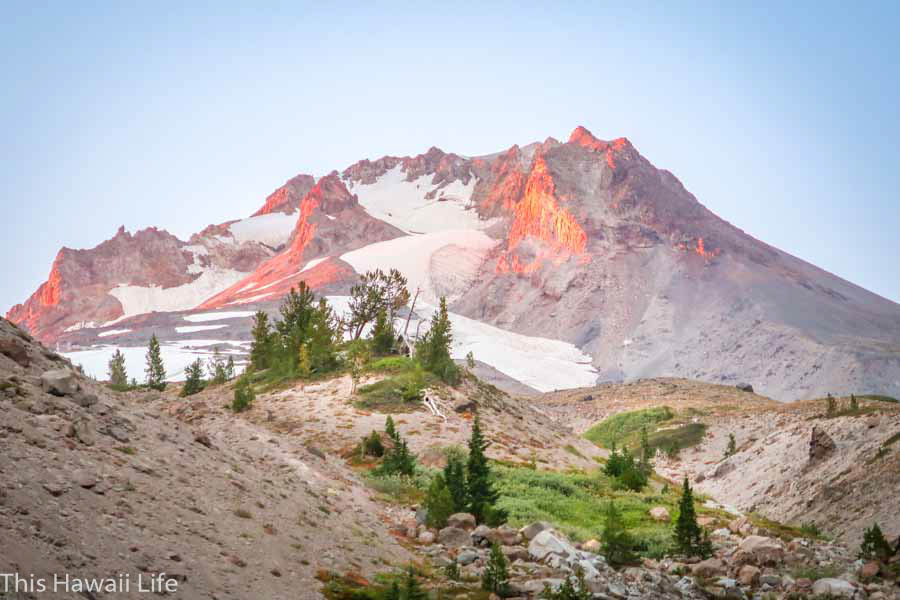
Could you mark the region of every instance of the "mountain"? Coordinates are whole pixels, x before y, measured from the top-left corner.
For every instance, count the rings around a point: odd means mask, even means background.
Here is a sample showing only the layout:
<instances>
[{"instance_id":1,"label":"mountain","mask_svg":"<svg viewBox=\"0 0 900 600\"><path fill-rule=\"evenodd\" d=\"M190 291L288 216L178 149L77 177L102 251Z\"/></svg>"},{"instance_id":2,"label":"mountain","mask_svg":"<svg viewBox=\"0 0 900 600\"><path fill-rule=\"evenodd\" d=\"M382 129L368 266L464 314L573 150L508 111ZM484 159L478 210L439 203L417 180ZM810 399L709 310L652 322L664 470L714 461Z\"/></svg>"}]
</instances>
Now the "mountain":
<instances>
[{"instance_id":1,"label":"mountain","mask_svg":"<svg viewBox=\"0 0 900 600\"><path fill-rule=\"evenodd\" d=\"M602 141L580 126L563 143L553 138L485 156L466 157L433 148L418 156L365 160L316 180L300 174L275 191L252 217L207 228L184 242L153 228L132 235L122 231L92 250L61 250L46 281L24 304L11 308L7 318L24 326L43 341L74 350L73 360L97 358L104 347L141 345L154 330L184 351L220 341L246 349L250 311L276 309L280 296L302 279L340 309L357 275L373 268L398 268L420 292L415 323L426 318L439 296L446 296L459 328L453 355L462 358L469 350L483 363L538 391L657 376L676 376L730 384L748 382L765 394L783 401L848 392L900 395L900 306L751 237L706 209L670 172L653 167L626 138ZM203 341L189 335L203 330Z\"/></svg>"}]
</instances>

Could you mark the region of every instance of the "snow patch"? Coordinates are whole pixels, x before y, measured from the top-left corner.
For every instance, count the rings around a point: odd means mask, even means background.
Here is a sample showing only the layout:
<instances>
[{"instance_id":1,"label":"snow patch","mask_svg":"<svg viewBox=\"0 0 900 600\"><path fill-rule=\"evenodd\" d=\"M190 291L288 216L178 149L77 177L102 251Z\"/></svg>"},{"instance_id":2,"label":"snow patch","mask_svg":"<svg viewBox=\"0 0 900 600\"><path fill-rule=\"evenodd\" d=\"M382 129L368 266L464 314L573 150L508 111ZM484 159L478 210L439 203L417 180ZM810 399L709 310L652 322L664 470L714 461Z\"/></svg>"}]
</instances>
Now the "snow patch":
<instances>
[{"instance_id":1,"label":"snow patch","mask_svg":"<svg viewBox=\"0 0 900 600\"><path fill-rule=\"evenodd\" d=\"M255 314L251 311L222 311L218 312L214 312L200 313L183 316L184 320L191 322L203 322L212 321L235 318L249 317Z\"/></svg>"},{"instance_id":2,"label":"snow patch","mask_svg":"<svg viewBox=\"0 0 900 600\"><path fill-rule=\"evenodd\" d=\"M62 353L76 365L81 365L87 375L103 380L108 379L108 363L114 352L119 349L125 357L126 370L129 378L135 377L139 382L144 381L147 347L98 346L92 349ZM160 350L167 376L166 381L179 381L184 379L184 369L198 358L201 358L204 362L213 355L213 347L202 350L191 350L175 344L161 343ZM247 361L235 359L236 374L242 373ZM220 340L214 342L220 345L228 343L239 344L239 342L225 342ZM238 353L224 350L220 353L225 355Z\"/></svg>"},{"instance_id":3,"label":"snow patch","mask_svg":"<svg viewBox=\"0 0 900 600\"><path fill-rule=\"evenodd\" d=\"M542 392L595 385L597 373L591 364L591 357L570 343L546 338L528 336L507 331L454 313L450 313L453 338L451 354L454 359L463 359L471 351L475 359L490 365L512 378ZM423 317L422 325L418 330L420 334L428 330L428 322L435 311L435 306L420 303L416 307L416 313ZM409 334L414 337L419 322L414 321L410 325Z\"/></svg>"},{"instance_id":4,"label":"snow patch","mask_svg":"<svg viewBox=\"0 0 900 600\"><path fill-rule=\"evenodd\" d=\"M105 337L122 334L124 333L128 333L132 331L131 329L113 329L115 330L110 330L102 332L97 334L97 337Z\"/></svg>"},{"instance_id":5,"label":"snow patch","mask_svg":"<svg viewBox=\"0 0 900 600\"><path fill-rule=\"evenodd\" d=\"M297 223L297 215L277 212L244 219L231 224L229 229L235 242L239 244L249 241L255 241L271 247L278 247L286 244Z\"/></svg>"},{"instance_id":6,"label":"snow patch","mask_svg":"<svg viewBox=\"0 0 900 600\"><path fill-rule=\"evenodd\" d=\"M224 328L228 326L227 324L222 324L218 325L204 325L182 326L177 326L175 329L177 333L190 333L199 331L212 330Z\"/></svg>"},{"instance_id":7,"label":"snow patch","mask_svg":"<svg viewBox=\"0 0 900 600\"><path fill-rule=\"evenodd\" d=\"M443 231L420 235L406 236L372 244L345 254L339 258L352 266L356 272L361 273L379 268L385 271L395 267L407 278L409 290L414 291L418 285L422 288L422 300L436 302L439 295L446 295L450 301L468 289L477 273L477 269L488 253L498 242L481 231L469 229ZM476 260L457 261L433 260L434 255L447 246L457 246L468 250Z\"/></svg>"},{"instance_id":8,"label":"snow patch","mask_svg":"<svg viewBox=\"0 0 900 600\"><path fill-rule=\"evenodd\" d=\"M124 313L117 321L131 316L153 312L168 312L188 310L197 306L208 298L240 281L247 274L235 270L210 268L205 270L192 282L177 286L166 288L155 286L146 287L121 284L108 292L122 304Z\"/></svg>"},{"instance_id":9,"label":"snow patch","mask_svg":"<svg viewBox=\"0 0 900 600\"><path fill-rule=\"evenodd\" d=\"M96 322L92 321L82 321L68 327L64 329L64 332L71 332L78 331L84 329L92 329L100 327Z\"/></svg>"},{"instance_id":10,"label":"snow patch","mask_svg":"<svg viewBox=\"0 0 900 600\"><path fill-rule=\"evenodd\" d=\"M354 183L348 190L358 195L359 202L372 216L387 222L409 233L427 233L452 229L484 229L491 225L492 221L480 220L470 202L475 185L475 177L471 178L466 186L458 180L436 191L434 199L426 199L425 195L436 188L431 182L433 175L424 175L413 181L405 181L406 174L398 164L371 184Z\"/></svg>"}]
</instances>

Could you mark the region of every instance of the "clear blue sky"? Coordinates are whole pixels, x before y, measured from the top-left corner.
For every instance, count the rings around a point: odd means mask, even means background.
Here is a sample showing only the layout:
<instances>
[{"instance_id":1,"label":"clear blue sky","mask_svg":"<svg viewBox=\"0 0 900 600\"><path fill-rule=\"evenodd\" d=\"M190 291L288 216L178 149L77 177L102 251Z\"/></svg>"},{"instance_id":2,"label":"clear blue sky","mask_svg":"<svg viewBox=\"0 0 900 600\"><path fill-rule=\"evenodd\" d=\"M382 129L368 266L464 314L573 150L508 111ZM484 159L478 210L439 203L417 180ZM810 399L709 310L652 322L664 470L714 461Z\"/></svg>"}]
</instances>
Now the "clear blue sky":
<instances>
[{"instance_id":1,"label":"clear blue sky","mask_svg":"<svg viewBox=\"0 0 900 600\"><path fill-rule=\"evenodd\" d=\"M900 301L900 101L899 3L686 3L626 4L473 3L337 5L285 3L250 8L249 4L132 2L5 3L0 30L0 187L3 205L1 311L26 298L45 277L59 246L93 247L123 224L131 231L155 224L183 237L207 225L252 213L272 190L299 171L320 175L365 157L421 153L432 145L462 154L482 154L552 136L563 139L579 123L601 137L627 136L656 166L669 169L710 209L752 235L896 301Z\"/></svg>"}]
</instances>

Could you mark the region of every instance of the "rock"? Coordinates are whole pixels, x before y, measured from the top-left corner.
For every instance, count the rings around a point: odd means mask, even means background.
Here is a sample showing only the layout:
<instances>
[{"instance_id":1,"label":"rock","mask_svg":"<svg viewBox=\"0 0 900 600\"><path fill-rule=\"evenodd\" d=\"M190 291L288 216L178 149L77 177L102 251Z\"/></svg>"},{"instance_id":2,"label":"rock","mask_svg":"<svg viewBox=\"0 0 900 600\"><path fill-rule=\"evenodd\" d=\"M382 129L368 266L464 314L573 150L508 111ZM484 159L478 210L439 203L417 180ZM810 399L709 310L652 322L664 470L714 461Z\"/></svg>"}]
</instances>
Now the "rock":
<instances>
[{"instance_id":1,"label":"rock","mask_svg":"<svg viewBox=\"0 0 900 600\"><path fill-rule=\"evenodd\" d=\"M716 523L716 518L712 517L705 516L701 516L697 518L697 524L704 528L708 528Z\"/></svg>"},{"instance_id":2,"label":"rock","mask_svg":"<svg viewBox=\"0 0 900 600\"><path fill-rule=\"evenodd\" d=\"M880 564L876 561L869 561L864 564L860 570L860 578L865 579L869 579L874 577L879 574L880 568Z\"/></svg>"},{"instance_id":3,"label":"rock","mask_svg":"<svg viewBox=\"0 0 900 600\"><path fill-rule=\"evenodd\" d=\"M61 496L63 494L69 489L67 487L63 482L56 480L52 480L42 483L45 490L55 497Z\"/></svg>"},{"instance_id":4,"label":"rock","mask_svg":"<svg viewBox=\"0 0 900 600\"><path fill-rule=\"evenodd\" d=\"M433 532L426 530L419 533L418 540L424 544L432 544L435 540L435 536Z\"/></svg>"},{"instance_id":5,"label":"rock","mask_svg":"<svg viewBox=\"0 0 900 600\"><path fill-rule=\"evenodd\" d=\"M766 573L761 575L759 579L759 583L763 585L768 585L776 588L782 586L782 577L775 573Z\"/></svg>"},{"instance_id":6,"label":"rock","mask_svg":"<svg viewBox=\"0 0 900 600\"><path fill-rule=\"evenodd\" d=\"M87 408L97 403L98 402L98 398L96 394L90 393L80 392L75 395L74 399L77 404L82 407Z\"/></svg>"},{"instance_id":7,"label":"rock","mask_svg":"<svg viewBox=\"0 0 900 600\"><path fill-rule=\"evenodd\" d=\"M512 562L517 560L526 561L526 562L530 559L530 555L527 549L521 546L501 546L501 550L508 560Z\"/></svg>"},{"instance_id":8,"label":"rock","mask_svg":"<svg viewBox=\"0 0 900 600\"><path fill-rule=\"evenodd\" d=\"M23 341L17 338L5 338L0 341L0 353L8 357L22 367L28 367L31 362L27 352L27 348Z\"/></svg>"},{"instance_id":9,"label":"rock","mask_svg":"<svg viewBox=\"0 0 900 600\"><path fill-rule=\"evenodd\" d=\"M415 519L418 524L425 524L427 521L428 510L424 507L418 507L415 513Z\"/></svg>"},{"instance_id":10,"label":"rock","mask_svg":"<svg viewBox=\"0 0 900 600\"><path fill-rule=\"evenodd\" d=\"M524 527L519 532L526 540L530 541L541 532L546 530L550 530L552 527L548 522L536 522Z\"/></svg>"},{"instance_id":11,"label":"rock","mask_svg":"<svg viewBox=\"0 0 900 600\"><path fill-rule=\"evenodd\" d=\"M457 556L457 561L459 565L463 566L471 564L476 561L480 557L477 551L473 549L468 548L461 550Z\"/></svg>"},{"instance_id":12,"label":"rock","mask_svg":"<svg viewBox=\"0 0 900 600\"><path fill-rule=\"evenodd\" d=\"M809 444L809 459L811 463L827 456L835 450L836 446L831 437L826 433L824 429L818 426L814 426L811 432L811 436Z\"/></svg>"},{"instance_id":13,"label":"rock","mask_svg":"<svg viewBox=\"0 0 900 600\"><path fill-rule=\"evenodd\" d=\"M725 565L720 559L714 558L709 558L693 565L692 570L692 574L699 577L710 578L714 576L724 574L725 572Z\"/></svg>"},{"instance_id":14,"label":"rock","mask_svg":"<svg viewBox=\"0 0 900 600\"><path fill-rule=\"evenodd\" d=\"M212 448L211 442L208 436L205 432L197 430L193 432L194 441L208 448Z\"/></svg>"},{"instance_id":15,"label":"rock","mask_svg":"<svg viewBox=\"0 0 900 600\"><path fill-rule=\"evenodd\" d=\"M749 520L745 517L740 517L735 519L728 523L728 529L733 533L738 534L745 525L749 524Z\"/></svg>"},{"instance_id":16,"label":"rock","mask_svg":"<svg viewBox=\"0 0 900 600\"><path fill-rule=\"evenodd\" d=\"M745 383L738 383L735 387L739 390L744 392L753 393L754 391L753 387L751 384Z\"/></svg>"},{"instance_id":17,"label":"rock","mask_svg":"<svg viewBox=\"0 0 900 600\"><path fill-rule=\"evenodd\" d=\"M459 413L475 411L477 407L477 403L473 400L469 398L462 398L453 402L452 406L454 411Z\"/></svg>"},{"instance_id":18,"label":"rock","mask_svg":"<svg viewBox=\"0 0 900 600\"><path fill-rule=\"evenodd\" d=\"M670 522L670 516L669 511L664 506L658 506L651 509L649 513L651 518L655 521L662 522Z\"/></svg>"},{"instance_id":19,"label":"rock","mask_svg":"<svg viewBox=\"0 0 900 600\"><path fill-rule=\"evenodd\" d=\"M752 564L760 566L765 565L778 565L784 560L784 549L779 542L770 538L756 535L751 535L742 541L732 556L732 562L738 565L748 564Z\"/></svg>"},{"instance_id":20,"label":"rock","mask_svg":"<svg viewBox=\"0 0 900 600\"><path fill-rule=\"evenodd\" d=\"M854 597L855 589L852 584L845 580L833 578L825 578L817 580L813 583L812 588L813 596L824 596L828 595L839 598L850 598Z\"/></svg>"},{"instance_id":21,"label":"rock","mask_svg":"<svg viewBox=\"0 0 900 600\"><path fill-rule=\"evenodd\" d=\"M548 530L544 530L537 534L529 543L528 550L531 557L538 561L544 561L550 554L567 560L577 555L576 549L570 544L564 540L558 537Z\"/></svg>"},{"instance_id":22,"label":"rock","mask_svg":"<svg viewBox=\"0 0 900 600\"><path fill-rule=\"evenodd\" d=\"M97 477L92 473L85 470L75 470L72 475L72 480L80 487L88 489L93 488L97 483Z\"/></svg>"},{"instance_id":23,"label":"rock","mask_svg":"<svg viewBox=\"0 0 900 600\"><path fill-rule=\"evenodd\" d=\"M494 530L490 530L489 538L492 542L496 542L502 546L512 546L520 543L521 537L519 531L510 527L505 525L502 525Z\"/></svg>"},{"instance_id":24,"label":"rock","mask_svg":"<svg viewBox=\"0 0 900 600\"><path fill-rule=\"evenodd\" d=\"M557 592L563 584L565 580L557 578L546 578L544 579L533 579L525 582L518 588L530 597L537 597L547 587Z\"/></svg>"},{"instance_id":25,"label":"rock","mask_svg":"<svg viewBox=\"0 0 900 600\"><path fill-rule=\"evenodd\" d=\"M78 386L76 376L72 370L65 369L46 370L41 376L41 386L44 391L59 396L65 396L73 394L78 390Z\"/></svg>"},{"instance_id":26,"label":"rock","mask_svg":"<svg viewBox=\"0 0 900 600\"><path fill-rule=\"evenodd\" d=\"M592 539L582 544L582 550L593 553L599 553L602 547L601 542L595 539Z\"/></svg>"},{"instance_id":27,"label":"rock","mask_svg":"<svg viewBox=\"0 0 900 600\"><path fill-rule=\"evenodd\" d=\"M477 546L483 545L487 545L493 540L491 539L493 532L490 528L482 524L475 528L471 533L472 543Z\"/></svg>"},{"instance_id":28,"label":"rock","mask_svg":"<svg viewBox=\"0 0 900 600\"><path fill-rule=\"evenodd\" d=\"M438 532L437 539L438 542L447 546L456 547L466 546L470 544L470 535L468 531L455 527L449 526L442 529Z\"/></svg>"},{"instance_id":29,"label":"rock","mask_svg":"<svg viewBox=\"0 0 900 600\"><path fill-rule=\"evenodd\" d=\"M476 521L474 515L467 513L457 513L452 515L448 518L447 525L449 527L467 530L468 531L473 531L476 527Z\"/></svg>"},{"instance_id":30,"label":"rock","mask_svg":"<svg viewBox=\"0 0 900 600\"><path fill-rule=\"evenodd\" d=\"M68 433L69 437L73 437L77 439L83 444L87 446L93 446L96 442L96 431L93 424L90 420L83 418L70 425Z\"/></svg>"},{"instance_id":31,"label":"rock","mask_svg":"<svg viewBox=\"0 0 900 600\"><path fill-rule=\"evenodd\" d=\"M722 477L734 471L736 467L732 461L726 459L719 464L709 476L711 478L717 478Z\"/></svg>"},{"instance_id":32,"label":"rock","mask_svg":"<svg viewBox=\"0 0 900 600\"><path fill-rule=\"evenodd\" d=\"M738 572L737 578L741 585L748 586L756 585L759 581L761 572L759 568L752 565L743 565Z\"/></svg>"}]
</instances>

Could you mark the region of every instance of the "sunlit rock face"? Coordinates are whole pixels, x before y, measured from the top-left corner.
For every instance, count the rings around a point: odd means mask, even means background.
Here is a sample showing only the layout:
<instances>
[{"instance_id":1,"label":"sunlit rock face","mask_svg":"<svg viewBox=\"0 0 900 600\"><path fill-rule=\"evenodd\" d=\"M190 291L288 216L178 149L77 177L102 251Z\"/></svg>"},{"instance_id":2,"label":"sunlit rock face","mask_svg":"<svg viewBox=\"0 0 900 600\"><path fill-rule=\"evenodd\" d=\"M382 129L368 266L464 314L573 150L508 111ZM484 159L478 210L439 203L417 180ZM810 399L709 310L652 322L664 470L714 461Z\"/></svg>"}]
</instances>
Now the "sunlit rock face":
<instances>
[{"instance_id":1,"label":"sunlit rock face","mask_svg":"<svg viewBox=\"0 0 900 600\"><path fill-rule=\"evenodd\" d=\"M578 126L564 143L552 138L472 158L433 148L418 156L366 159L321 178L298 175L270 194L252 217L209 226L184 243L164 231L151 228L132 235L123 231L92 250L61 250L46 281L24 304L13 307L8 316L46 341L92 342L91 331L142 315L194 310L272 309L286 292L303 281L321 293L344 295L364 270L398 268L427 303L446 295L454 313L524 335L562 340L587 353L601 381L672 375L725 383L750 382L757 390L783 400L843 392L900 394L900 307L757 240L708 211L670 172L656 168L624 137L605 140Z\"/></svg>"}]
</instances>

